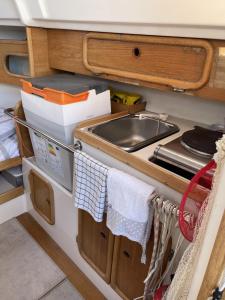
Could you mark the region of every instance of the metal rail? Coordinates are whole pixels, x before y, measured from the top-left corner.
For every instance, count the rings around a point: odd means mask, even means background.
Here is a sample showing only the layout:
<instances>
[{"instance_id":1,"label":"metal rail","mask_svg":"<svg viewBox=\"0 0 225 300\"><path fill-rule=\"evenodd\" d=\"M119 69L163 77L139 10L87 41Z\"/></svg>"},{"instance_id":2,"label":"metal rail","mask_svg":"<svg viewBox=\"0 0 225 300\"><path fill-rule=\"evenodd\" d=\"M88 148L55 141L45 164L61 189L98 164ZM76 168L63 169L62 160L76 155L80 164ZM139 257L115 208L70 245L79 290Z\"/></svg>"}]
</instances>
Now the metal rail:
<instances>
[{"instance_id":1,"label":"metal rail","mask_svg":"<svg viewBox=\"0 0 225 300\"><path fill-rule=\"evenodd\" d=\"M26 128L34 130L36 132L45 138L59 146L65 150L66 150L73 153L76 150L82 150L82 145L80 141L78 141L73 145L68 145L63 143L57 139L48 134L48 133L41 130L37 128L28 122L19 118L15 116L14 117L13 111L15 111L11 108L4 110L5 114L14 119L16 123L17 123L26 127Z\"/></svg>"}]
</instances>

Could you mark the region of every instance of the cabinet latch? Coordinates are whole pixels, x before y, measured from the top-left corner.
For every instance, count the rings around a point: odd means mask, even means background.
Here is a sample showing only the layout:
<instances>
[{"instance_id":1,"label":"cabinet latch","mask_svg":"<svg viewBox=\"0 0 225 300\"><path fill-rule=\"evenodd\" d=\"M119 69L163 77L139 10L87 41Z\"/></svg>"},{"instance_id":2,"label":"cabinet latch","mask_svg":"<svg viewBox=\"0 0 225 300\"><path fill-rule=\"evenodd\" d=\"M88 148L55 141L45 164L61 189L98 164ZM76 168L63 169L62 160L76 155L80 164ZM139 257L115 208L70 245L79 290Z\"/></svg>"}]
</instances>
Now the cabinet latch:
<instances>
[{"instance_id":1,"label":"cabinet latch","mask_svg":"<svg viewBox=\"0 0 225 300\"><path fill-rule=\"evenodd\" d=\"M173 87L173 91L176 92L183 93L186 91L184 89L180 88Z\"/></svg>"}]
</instances>

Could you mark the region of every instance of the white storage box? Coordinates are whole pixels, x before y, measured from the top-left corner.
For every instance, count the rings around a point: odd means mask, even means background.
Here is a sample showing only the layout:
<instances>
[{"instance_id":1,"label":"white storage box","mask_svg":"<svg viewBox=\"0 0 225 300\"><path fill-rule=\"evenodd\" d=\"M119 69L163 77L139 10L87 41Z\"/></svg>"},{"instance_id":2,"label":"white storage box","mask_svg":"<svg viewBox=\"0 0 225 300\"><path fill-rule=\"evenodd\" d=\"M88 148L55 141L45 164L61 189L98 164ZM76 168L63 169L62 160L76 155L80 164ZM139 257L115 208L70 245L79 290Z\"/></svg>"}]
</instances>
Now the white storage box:
<instances>
[{"instance_id":1,"label":"white storage box","mask_svg":"<svg viewBox=\"0 0 225 300\"><path fill-rule=\"evenodd\" d=\"M72 104L62 105L58 105L54 103L43 100L41 97L21 91L22 101L25 115L27 121L36 127L42 130L46 131L51 134L56 138L68 144L73 143L73 132L76 125L78 122L89 119L106 114L111 113L110 91L108 90L96 95L95 90L90 90L88 100Z\"/></svg>"},{"instance_id":2,"label":"white storage box","mask_svg":"<svg viewBox=\"0 0 225 300\"><path fill-rule=\"evenodd\" d=\"M111 113L110 91L107 88L105 84L96 80L90 79L85 76L67 75L53 75L57 80L53 82L46 77L46 85L48 81L51 88L53 87L57 88L57 84L61 90L64 85L66 86L65 90L74 94L75 92L80 93L90 88L88 91L88 96L86 100L64 105L55 103L44 99L39 96L21 91L22 101L25 114L26 120L36 127L45 131L64 142L69 143L73 143L73 130L78 122L106 114ZM38 88L43 87L42 77L37 84ZM75 87L72 90L73 82ZM68 87L68 80L70 84ZM36 79L33 79L33 83ZM36 81L38 81L37 77ZM63 84L64 80L65 84Z\"/></svg>"},{"instance_id":3,"label":"white storage box","mask_svg":"<svg viewBox=\"0 0 225 300\"><path fill-rule=\"evenodd\" d=\"M54 92L59 87L62 91L65 82L65 88L63 92L68 92L74 95L76 91L80 93L87 91L88 93L87 99L73 103L67 104L59 104L52 102L32 93L28 93L22 90L21 92L23 107L27 122L38 128L59 140L67 144L72 144L74 139L74 129L78 122L102 115L107 114L111 112L110 91L106 87L105 83L97 80L90 79L86 76L64 75L59 75L50 78L49 83L46 79L46 86L52 88ZM37 134L32 130L30 130L31 139L37 164L42 169L70 191L72 187L73 155L60 147ZM44 85L44 78L32 79L33 86L31 91L37 88L39 92L45 90Z\"/></svg>"}]
</instances>

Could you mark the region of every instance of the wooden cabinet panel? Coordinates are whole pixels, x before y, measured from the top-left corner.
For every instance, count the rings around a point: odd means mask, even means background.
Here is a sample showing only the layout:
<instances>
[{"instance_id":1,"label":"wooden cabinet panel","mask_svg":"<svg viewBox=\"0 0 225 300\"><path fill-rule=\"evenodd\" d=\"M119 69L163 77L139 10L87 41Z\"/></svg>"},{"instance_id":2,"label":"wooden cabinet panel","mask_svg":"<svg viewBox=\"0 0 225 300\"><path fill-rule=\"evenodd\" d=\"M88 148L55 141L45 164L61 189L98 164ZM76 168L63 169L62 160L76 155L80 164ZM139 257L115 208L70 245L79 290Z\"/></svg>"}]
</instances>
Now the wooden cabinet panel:
<instances>
[{"instance_id":1,"label":"wooden cabinet panel","mask_svg":"<svg viewBox=\"0 0 225 300\"><path fill-rule=\"evenodd\" d=\"M28 56L28 54L27 41L6 40L1 40L0 43L0 82L19 85L20 83L20 79L26 77L26 76L17 75L9 72L7 68L7 58L9 55L24 56Z\"/></svg>"},{"instance_id":2,"label":"wooden cabinet panel","mask_svg":"<svg viewBox=\"0 0 225 300\"><path fill-rule=\"evenodd\" d=\"M28 27L26 30L29 55L30 67L30 74L32 77L43 76L51 74L54 72L50 67L49 64L48 45L48 41L47 30L42 28Z\"/></svg>"},{"instance_id":3,"label":"wooden cabinet panel","mask_svg":"<svg viewBox=\"0 0 225 300\"><path fill-rule=\"evenodd\" d=\"M127 42L129 47L124 45L124 41L118 44L121 45L119 51L115 50L118 41L114 41L114 54L111 51L111 43L109 49L109 41L105 41L91 38L87 44L86 52L83 53L83 46L84 40L96 33L91 33L83 31L79 31L55 29L47 29L48 37L48 47L49 63L51 68L87 75L93 75L96 73L103 78L166 91L172 91L171 82L173 87L180 87L180 85L174 85L174 81L164 82L159 83L158 79L168 80L173 79L181 81L187 80L184 89L193 88L188 84L205 84L199 89L183 91L189 95L197 96L214 100L224 101L225 97L225 86L224 82L225 70L224 57L225 41L211 40L204 40L194 39L194 44L189 46L176 47L176 38L154 37L161 41L164 39L171 41L171 44L166 47L162 46L162 42L157 45L143 43L142 39L152 39L152 36L116 34L123 41L131 37L132 41ZM204 44L208 49L213 48L212 63L212 69L210 66L210 55L208 61L205 65L205 57L206 53ZM148 79L134 75L133 71L138 72L143 69L144 73L141 75L145 76L148 71L148 78L153 75L156 80ZM140 56L136 55L134 49L140 47ZM178 38L185 44L186 40L190 41L190 39L184 38ZM204 65L206 66L205 77L202 72ZM103 67L106 68L106 62L110 67L104 72ZM154 73L149 72L150 65L153 69ZM211 69L207 78L207 68ZM153 50L154 55L149 53L149 49ZM128 72L132 76L127 76L124 71ZM196 81L201 75L203 80ZM201 48L197 42L203 43ZM111 67L112 72L107 73ZM166 70L164 66L165 62L167 65ZM118 69L123 73L118 74ZM99 47L96 50L94 46L95 45ZM185 72L181 71L184 66ZM100 63L101 70L94 68L99 68ZM83 60L83 55L87 58ZM175 47L171 46L174 42ZM110 50L110 56L107 55ZM115 71L115 63L117 68ZM106 35L102 33L101 36ZM112 54L114 55L112 60Z\"/></svg>"},{"instance_id":4,"label":"wooden cabinet panel","mask_svg":"<svg viewBox=\"0 0 225 300\"><path fill-rule=\"evenodd\" d=\"M50 66L53 68L66 71L79 73L82 74L91 75L92 73L86 69L83 63L83 39L87 32L78 31L49 29L48 32L48 40L49 58Z\"/></svg>"},{"instance_id":5,"label":"wooden cabinet panel","mask_svg":"<svg viewBox=\"0 0 225 300\"><path fill-rule=\"evenodd\" d=\"M146 264L141 264L141 258L142 250L141 246L137 243L129 240L125 237L116 237L115 239L113 261L111 281L111 285L120 296L124 299L133 299L142 295L144 291L144 280L147 275L150 263L154 242L154 233L153 229L150 238L148 242L146 254L147 258ZM171 250L172 243L172 239L170 239L166 252L164 256L163 264L162 269L165 270L168 260L169 255Z\"/></svg>"},{"instance_id":6,"label":"wooden cabinet panel","mask_svg":"<svg viewBox=\"0 0 225 300\"><path fill-rule=\"evenodd\" d=\"M40 174L33 170L31 170L29 175L29 179L31 192L30 196L35 210L51 225L55 224L55 219L54 200L54 192L52 187L50 183L43 177Z\"/></svg>"},{"instance_id":7,"label":"wooden cabinet panel","mask_svg":"<svg viewBox=\"0 0 225 300\"><path fill-rule=\"evenodd\" d=\"M106 222L105 217L103 222L99 223L95 222L91 215L85 212L86 211L79 210L79 230L77 240L80 253L84 259L88 262L103 279L108 283L110 282L111 267L113 251L114 237L106 226Z\"/></svg>"},{"instance_id":8,"label":"wooden cabinet panel","mask_svg":"<svg viewBox=\"0 0 225 300\"><path fill-rule=\"evenodd\" d=\"M24 126L18 123L16 123L16 131L19 144L20 152L21 156L24 157L29 157L34 156L33 148L32 145L29 133L29 130ZM15 117L17 117L23 120L27 119L25 117L25 116L22 104L22 101L18 101L15 107L14 113Z\"/></svg>"},{"instance_id":9,"label":"wooden cabinet panel","mask_svg":"<svg viewBox=\"0 0 225 300\"><path fill-rule=\"evenodd\" d=\"M124 237L116 237L115 240L113 262L111 284L117 293L124 299L132 299L139 296L143 295L144 288L144 284L143 282L147 275L151 257L152 253L154 239L152 234L149 240L147 250L147 260L146 264L141 264L141 255L142 251L141 246L137 243L131 241Z\"/></svg>"},{"instance_id":10,"label":"wooden cabinet panel","mask_svg":"<svg viewBox=\"0 0 225 300\"><path fill-rule=\"evenodd\" d=\"M197 89L204 85L208 80L211 68L213 55L213 48L207 41L190 39L178 38L157 37L96 33L90 33L84 36L83 50L84 55L83 57L86 68L94 73L100 74L104 73L134 79L138 79L154 83L168 85L174 88L187 89Z\"/></svg>"},{"instance_id":11,"label":"wooden cabinet panel","mask_svg":"<svg viewBox=\"0 0 225 300\"><path fill-rule=\"evenodd\" d=\"M18 186L20 187L16 187L6 192L0 194L0 205L9 201L15 198L21 196L19 195L23 195L24 191L24 190L23 186Z\"/></svg>"}]
</instances>

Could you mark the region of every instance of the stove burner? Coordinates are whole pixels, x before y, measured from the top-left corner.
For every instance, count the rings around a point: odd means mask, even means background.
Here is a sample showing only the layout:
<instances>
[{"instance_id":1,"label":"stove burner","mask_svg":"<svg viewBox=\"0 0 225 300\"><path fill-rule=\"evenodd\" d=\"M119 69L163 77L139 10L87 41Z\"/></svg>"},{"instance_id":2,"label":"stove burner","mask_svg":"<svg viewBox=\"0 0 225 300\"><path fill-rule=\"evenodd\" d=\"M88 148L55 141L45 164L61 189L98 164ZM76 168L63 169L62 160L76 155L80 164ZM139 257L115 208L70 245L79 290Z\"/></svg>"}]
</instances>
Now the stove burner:
<instances>
[{"instance_id":1,"label":"stove burner","mask_svg":"<svg viewBox=\"0 0 225 300\"><path fill-rule=\"evenodd\" d=\"M222 137L223 133L219 131L216 131L204 128L199 126L195 126L193 130L188 131L183 134L181 138L181 143L185 148L191 152L195 153L194 154L206 157L212 157L213 155L216 151L216 141Z\"/></svg>"}]
</instances>

